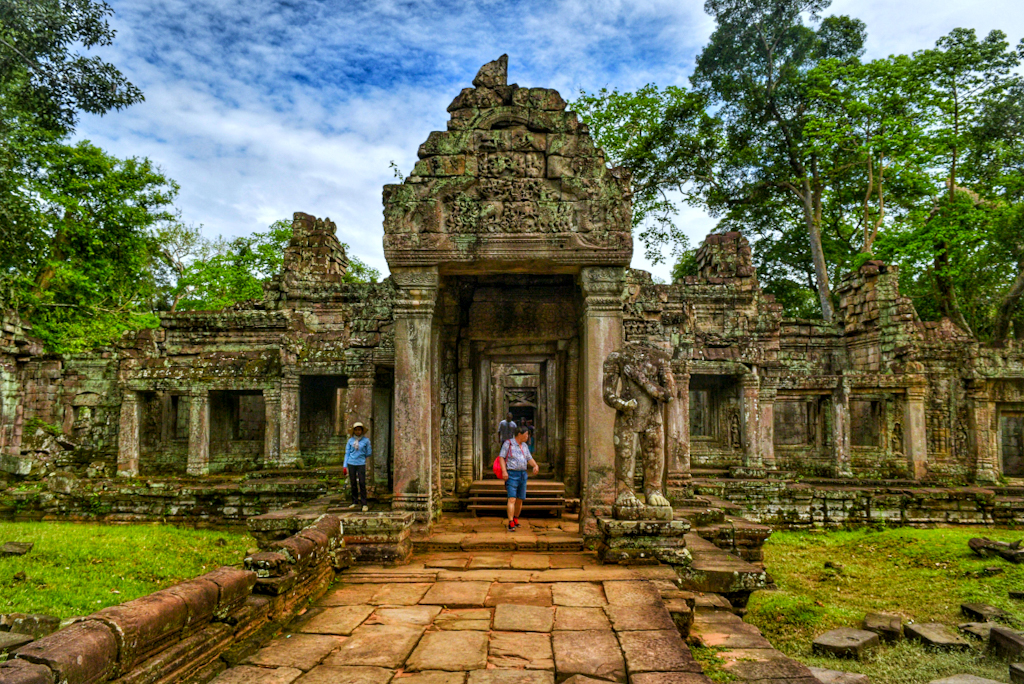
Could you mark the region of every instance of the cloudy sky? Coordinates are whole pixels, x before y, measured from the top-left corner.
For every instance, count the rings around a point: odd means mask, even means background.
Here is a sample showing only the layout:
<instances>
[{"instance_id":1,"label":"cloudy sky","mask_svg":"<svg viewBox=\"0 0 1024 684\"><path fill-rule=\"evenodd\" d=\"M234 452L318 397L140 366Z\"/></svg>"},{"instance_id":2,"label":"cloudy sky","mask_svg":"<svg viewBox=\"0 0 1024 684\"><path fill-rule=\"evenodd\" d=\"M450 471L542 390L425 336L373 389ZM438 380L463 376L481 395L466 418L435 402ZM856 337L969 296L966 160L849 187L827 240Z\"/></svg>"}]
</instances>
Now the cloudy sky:
<instances>
[{"instance_id":1,"label":"cloudy sky","mask_svg":"<svg viewBox=\"0 0 1024 684\"><path fill-rule=\"evenodd\" d=\"M510 83L557 88L567 98L604 87L628 90L647 83L685 84L696 57L714 27L699 0L479 0L475 2L450 0L107 0L115 11L116 45L101 52L145 92L146 102L122 112L83 119L78 133L118 156L148 156L181 185L178 205L187 223L202 224L209 235L243 236L299 211L332 218L352 252L383 272L381 185L394 181L391 160L406 174L415 162L416 149L432 130L445 130L448 104L471 81L480 65L508 52ZM959 26L974 28L982 35L998 27L1015 43L1024 35L1024 4L1017 0L837 0L829 12L855 16L867 22L869 57L931 47L938 37ZM709 231L714 222L696 210L681 215L680 222L695 243ZM633 264L667 279L670 265L649 266L638 247Z\"/></svg>"}]
</instances>

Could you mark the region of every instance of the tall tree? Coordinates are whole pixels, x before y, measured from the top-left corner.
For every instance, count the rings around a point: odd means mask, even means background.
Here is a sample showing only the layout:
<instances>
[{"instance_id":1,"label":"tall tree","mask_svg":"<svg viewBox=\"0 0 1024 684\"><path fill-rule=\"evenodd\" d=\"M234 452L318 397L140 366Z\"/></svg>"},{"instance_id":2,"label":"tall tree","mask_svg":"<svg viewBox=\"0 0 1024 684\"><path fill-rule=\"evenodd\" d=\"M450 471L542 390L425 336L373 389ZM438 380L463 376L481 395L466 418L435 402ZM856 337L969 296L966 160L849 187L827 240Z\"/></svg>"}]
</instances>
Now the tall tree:
<instances>
[{"instance_id":1,"label":"tall tree","mask_svg":"<svg viewBox=\"0 0 1024 684\"><path fill-rule=\"evenodd\" d=\"M971 330L960 306L952 272L955 267L950 258L950 232L970 230L970 226L961 220L964 215L958 208L957 194L961 183L961 161L970 154L973 133L977 128L985 103L1000 97L1013 82L1011 70L1019 64L1020 56L1010 48L1003 31L993 31L980 41L973 29L958 28L938 40L935 48L914 54L915 58L928 77L924 83L933 115L931 130L931 144L942 171L947 201L937 203L926 225L936 227L930 231L934 245L933 270L940 312L967 331Z\"/></svg>"},{"instance_id":2,"label":"tall tree","mask_svg":"<svg viewBox=\"0 0 1024 684\"><path fill-rule=\"evenodd\" d=\"M830 0L706 0L705 10L715 18L717 27L698 59L692 81L718 110L725 125L727 142L721 164L719 189L707 198L710 209L740 220L745 210L768 197L785 199L798 205L806 233L822 317L829 322L834 316L827 257L822 238L825 186L818 147L810 143L804 133L810 104L805 74L824 58L847 60L861 55L865 34L863 22L840 15L820 20L821 12L827 8ZM804 25L804 15L818 23L817 27Z\"/></svg>"}]
</instances>

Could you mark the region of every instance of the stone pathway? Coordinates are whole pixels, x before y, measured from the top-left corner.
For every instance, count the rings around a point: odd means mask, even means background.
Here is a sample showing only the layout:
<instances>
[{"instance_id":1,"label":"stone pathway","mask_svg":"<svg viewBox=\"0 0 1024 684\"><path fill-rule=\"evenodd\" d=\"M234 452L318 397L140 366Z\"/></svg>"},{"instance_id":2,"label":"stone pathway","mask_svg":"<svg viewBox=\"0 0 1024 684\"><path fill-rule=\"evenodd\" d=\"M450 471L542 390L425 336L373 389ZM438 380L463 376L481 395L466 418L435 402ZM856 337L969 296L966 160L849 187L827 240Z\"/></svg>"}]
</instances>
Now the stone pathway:
<instances>
[{"instance_id":1,"label":"stone pathway","mask_svg":"<svg viewBox=\"0 0 1024 684\"><path fill-rule=\"evenodd\" d=\"M592 554L541 554L506 551L481 554L450 553L417 555L413 564L397 568L361 567L342 573L338 583L284 633L236 667L221 673L215 684L493 684L587 684L610 681L637 684L709 684L680 634L680 626L689 626L695 597L678 589L672 569L660 566L633 568L599 565Z\"/></svg>"}]
</instances>

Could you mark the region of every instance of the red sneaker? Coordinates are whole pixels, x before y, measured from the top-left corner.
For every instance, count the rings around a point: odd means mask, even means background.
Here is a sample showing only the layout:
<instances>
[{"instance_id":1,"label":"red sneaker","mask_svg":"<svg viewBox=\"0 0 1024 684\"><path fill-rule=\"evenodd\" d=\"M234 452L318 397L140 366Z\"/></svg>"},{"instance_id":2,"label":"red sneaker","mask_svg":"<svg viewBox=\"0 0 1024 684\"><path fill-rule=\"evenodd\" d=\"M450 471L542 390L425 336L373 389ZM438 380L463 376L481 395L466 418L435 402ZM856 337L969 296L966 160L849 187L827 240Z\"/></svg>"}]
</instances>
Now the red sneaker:
<instances>
[{"instance_id":1,"label":"red sneaker","mask_svg":"<svg viewBox=\"0 0 1024 684\"><path fill-rule=\"evenodd\" d=\"M514 518L512 522L513 526L517 528L521 525L520 524L518 518Z\"/></svg>"}]
</instances>

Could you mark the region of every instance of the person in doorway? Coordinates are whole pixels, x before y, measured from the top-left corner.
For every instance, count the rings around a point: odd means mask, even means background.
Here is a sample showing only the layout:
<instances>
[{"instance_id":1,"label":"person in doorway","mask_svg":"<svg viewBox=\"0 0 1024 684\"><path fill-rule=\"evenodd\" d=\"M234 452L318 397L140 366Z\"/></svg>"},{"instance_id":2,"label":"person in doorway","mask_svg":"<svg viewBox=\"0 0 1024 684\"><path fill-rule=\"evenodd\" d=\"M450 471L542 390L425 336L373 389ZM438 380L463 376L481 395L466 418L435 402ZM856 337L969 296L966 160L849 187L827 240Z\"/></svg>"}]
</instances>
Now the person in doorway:
<instances>
[{"instance_id":1,"label":"person in doorway","mask_svg":"<svg viewBox=\"0 0 1024 684\"><path fill-rule=\"evenodd\" d=\"M526 443L529 438L529 431L524 425L516 428L513 438L504 442L499 455L501 460L502 478L505 482L508 500L507 505L509 531L514 531L519 525L519 517L526 494L528 476L527 471L529 467L534 475L539 474L539 466L532 457Z\"/></svg>"},{"instance_id":2,"label":"person in doorway","mask_svg":"<svg viewBox=\"0 0 1024 684\"><path fill-rule=\"evenodd\" d=\"M364 436L365 430L364 425L360 422L355 422L352 428L352 436L347 442L343 467L343 472L349 477L352 494L352 502L348 508L353 509L360 505L363 512L368 511L366 482L366 459L373 454L369 438Z\"/></svg>"},{"instance_id":3,"label":"person in doorway","mask_svg":"<svg viewBox=\"0 0 1024 684\"><path fill-rule=\"evenodd\" d=\"M502 445L514 436L517 425L513 420L512 413L508 412L504 420L499 423L498 430L499 443Z\"/></svg>"}]
</instances>

